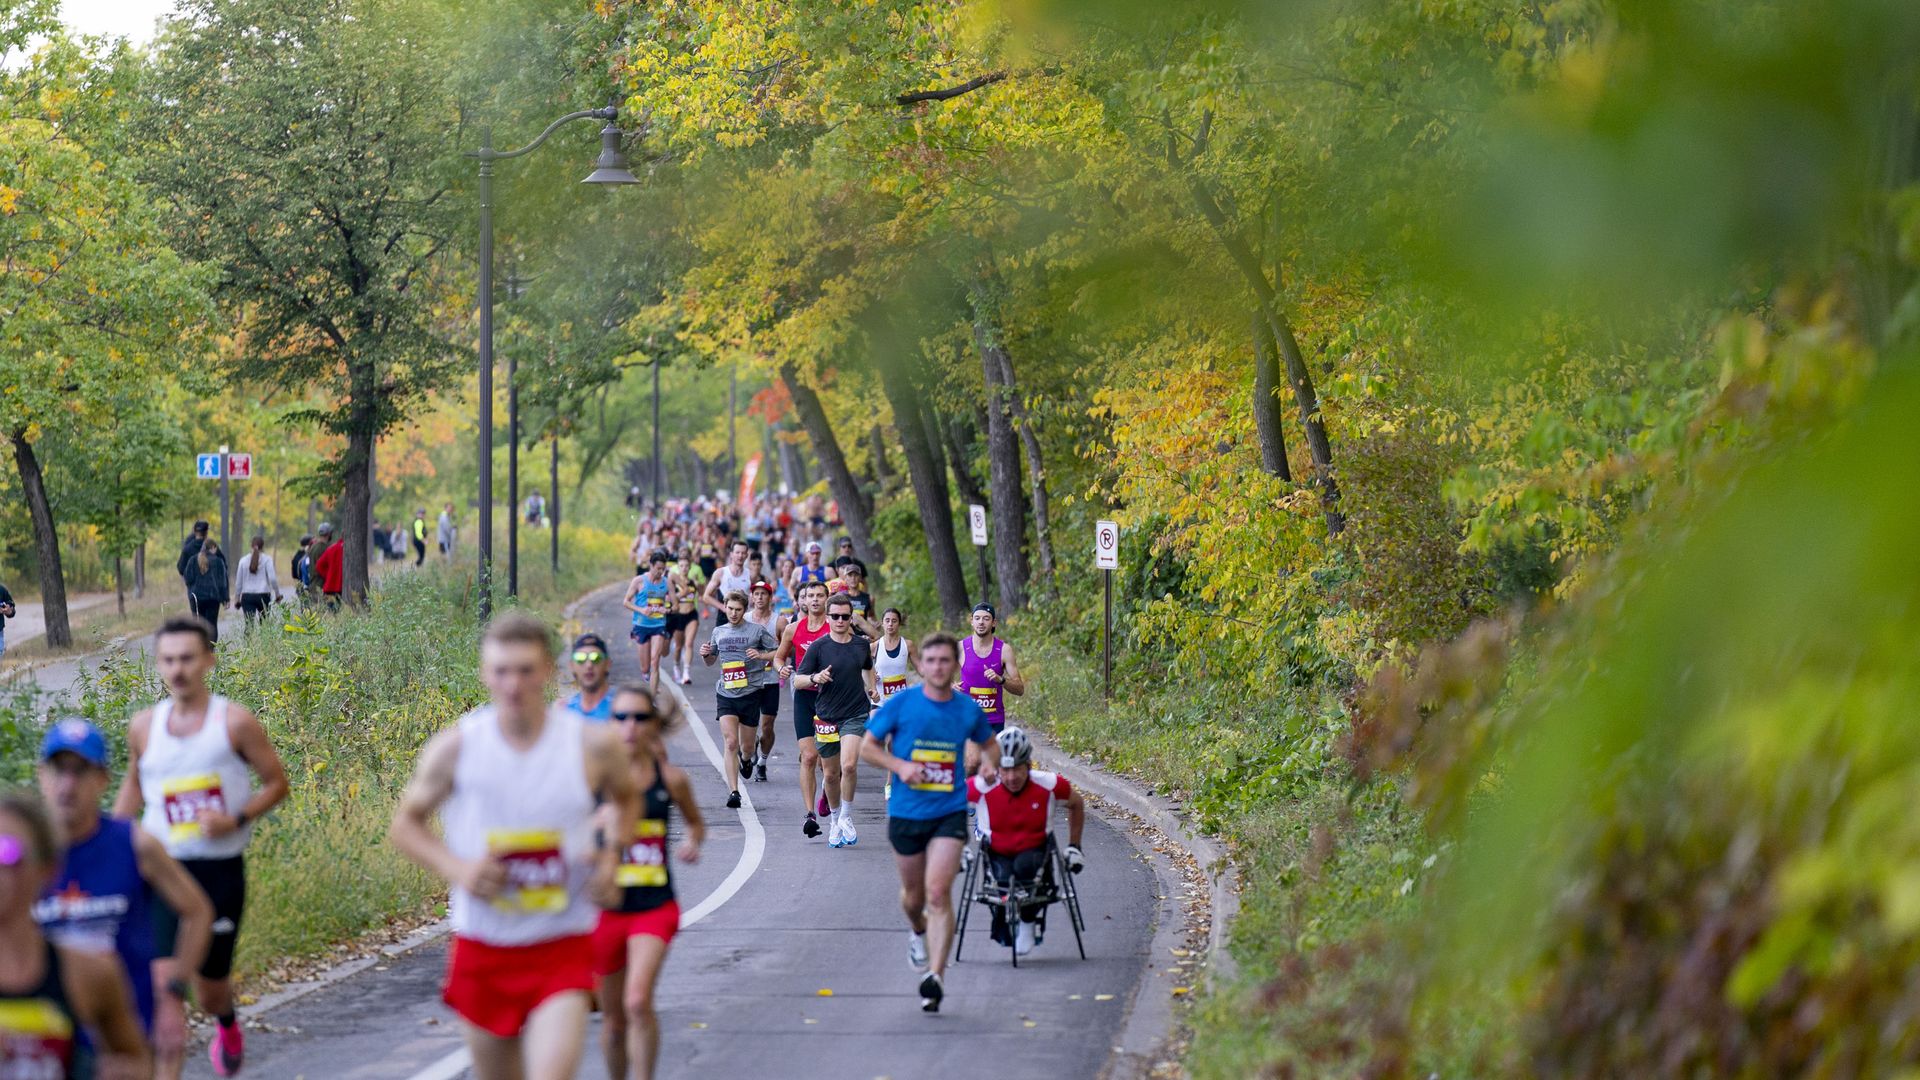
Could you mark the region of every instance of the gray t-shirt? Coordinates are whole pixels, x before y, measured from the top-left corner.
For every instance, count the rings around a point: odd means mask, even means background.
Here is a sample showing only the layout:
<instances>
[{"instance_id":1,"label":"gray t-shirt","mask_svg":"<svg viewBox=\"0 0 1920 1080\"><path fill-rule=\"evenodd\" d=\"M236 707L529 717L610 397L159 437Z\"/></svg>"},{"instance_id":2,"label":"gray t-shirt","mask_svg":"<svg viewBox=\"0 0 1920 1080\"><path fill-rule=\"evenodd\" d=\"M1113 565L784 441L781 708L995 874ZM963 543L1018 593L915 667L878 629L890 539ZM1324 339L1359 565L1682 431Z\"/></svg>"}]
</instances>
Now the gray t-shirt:
<instances>
[{"instance_id":1,"label":"gray t-shirt","mask_svg":"<svg viewBox=\"0 0 1920 1080\"><path fill-rule=\"evenodd\" d=\"M767 627L744 620L738 628L724 621L711 632L710 639L715 648L720 674L716 682L716 693L726 697L744 697L777 680L767 660L747 658L748 649L769 653L777 648L778 642Z\"/></svg>"}]
</instances>

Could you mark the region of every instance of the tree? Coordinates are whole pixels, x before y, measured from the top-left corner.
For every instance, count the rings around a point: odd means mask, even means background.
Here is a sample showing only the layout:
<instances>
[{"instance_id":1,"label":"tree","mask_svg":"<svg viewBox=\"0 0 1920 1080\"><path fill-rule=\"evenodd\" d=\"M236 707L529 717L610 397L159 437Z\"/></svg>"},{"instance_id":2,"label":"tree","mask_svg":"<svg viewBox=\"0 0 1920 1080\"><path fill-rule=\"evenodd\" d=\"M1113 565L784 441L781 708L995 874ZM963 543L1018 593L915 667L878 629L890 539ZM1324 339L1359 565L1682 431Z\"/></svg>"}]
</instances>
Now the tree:
<instances>
[{"instance_id":1,"label":"tree","mask_svg":"<svg viewBox=\"0 0 1920 1080\"><path fill-rule=\"evenodd\" d=\"M315 493L339 496L348 597L363 598L367 584L372 452L376 440L463 369L465 355L442 337L435 261L462 222L451 187L461 112L443 85L431 10L385 0L189 0L161 37L155 69L145 93L148 175L173 206L172 231L185 250L224 269L218 297L251 337L248 353L230 359L233 374L283 391L320 393L320 401L296 417L344 440L339 455L312 480Z\"/></svg>"},{"instance_id":2,"label":"tree","mask_svg":"<svg viewBox=\"0 0 1920 1080\"><path fill-rule=\"evenodd\" d=\"M156 211L118 151L127 118L122 108L132 61L125 51L101 56L66 36L50 20L50 5L34 4L0 14L0 53L10 52L33 35L47 38L23 67L0 75L0 437L7 439L32 524L49 645L71 645L54 496L50 495L44 451L50 440L66 439L72 454L109 453L102 437L148 405L176 371L191 377L206 312L205 276L167 246ZM184 467L184 461L146 463Z\"/></svg>"}]
</instances>

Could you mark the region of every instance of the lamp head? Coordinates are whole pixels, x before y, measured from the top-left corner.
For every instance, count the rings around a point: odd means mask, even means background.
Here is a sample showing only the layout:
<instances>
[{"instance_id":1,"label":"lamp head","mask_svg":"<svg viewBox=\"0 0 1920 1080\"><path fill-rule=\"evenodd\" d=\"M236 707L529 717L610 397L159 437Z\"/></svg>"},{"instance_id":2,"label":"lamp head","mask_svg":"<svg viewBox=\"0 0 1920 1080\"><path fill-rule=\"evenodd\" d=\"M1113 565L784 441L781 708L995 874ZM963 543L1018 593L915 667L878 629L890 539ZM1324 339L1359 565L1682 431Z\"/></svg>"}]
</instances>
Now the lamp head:
<instances>
[{"instance_id":1,"label":"lamp head","mask_svg":"<svg viewBox=\"0 0 1920 1080\"><path fill-rule=\"evenodd\" d=\"M611 117L601 133L602 146L593 171L582 182L588 184L614 186L640 183L628 168L627 158L620 148L622 133Z\"/></svg>"}]
</instances>

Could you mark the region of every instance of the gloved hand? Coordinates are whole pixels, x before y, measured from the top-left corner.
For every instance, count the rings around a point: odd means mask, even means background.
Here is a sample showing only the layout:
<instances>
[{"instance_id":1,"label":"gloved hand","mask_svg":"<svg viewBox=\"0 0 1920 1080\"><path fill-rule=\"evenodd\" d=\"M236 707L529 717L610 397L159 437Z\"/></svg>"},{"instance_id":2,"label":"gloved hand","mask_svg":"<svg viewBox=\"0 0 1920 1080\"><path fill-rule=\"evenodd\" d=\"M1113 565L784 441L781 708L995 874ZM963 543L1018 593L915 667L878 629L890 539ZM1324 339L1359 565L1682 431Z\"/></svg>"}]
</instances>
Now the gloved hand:
<instances>
[{"instance_id":1,"label":"gloved hand","mask_svg":"<svg viewBox=\"0 0 1920 1080\"><path fill-rule=\"evenodd\" d=\"M1081 872L1085 864L1085 860L1083 854L1078 846L1069 845L1066 850L1064 860L1069 873L1077 874Z\"/></svg>"}]
</instances>

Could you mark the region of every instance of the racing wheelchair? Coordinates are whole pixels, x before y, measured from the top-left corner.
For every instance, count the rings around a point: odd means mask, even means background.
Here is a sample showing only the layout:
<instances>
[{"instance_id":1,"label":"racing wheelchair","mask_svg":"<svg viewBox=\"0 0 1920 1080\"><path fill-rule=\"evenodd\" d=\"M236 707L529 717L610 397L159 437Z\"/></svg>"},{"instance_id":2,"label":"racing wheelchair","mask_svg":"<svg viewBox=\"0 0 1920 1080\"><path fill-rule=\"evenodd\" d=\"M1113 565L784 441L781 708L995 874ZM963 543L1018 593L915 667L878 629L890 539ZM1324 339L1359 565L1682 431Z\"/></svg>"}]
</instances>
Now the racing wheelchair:
<instances>
[{"instance_id":1,"label":"racing wheelchair","mask_svg":"<svg viewBox=\"0 0 1920 1080\"><path fill-rule=\"evenodd\" d=\"M1007 930L1006 943L1015 968L1020 960L1014 946L1023 909L1039 907L1035 920L1036 939L1044 938L1049 910L1057 903L1064 903L1081 960L1086 958L1083 939L1084 922L1073 876L1051 831L1046 838L1041 871L1032 882L1000 883L989 872L989 853L985 837L973 837L962 885L955 936L954 959L960 961L970 912L976 904L984 906L1004 919Z\"/></svg>"}]
</instances>

